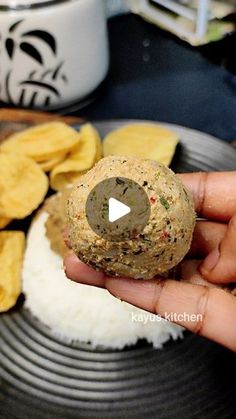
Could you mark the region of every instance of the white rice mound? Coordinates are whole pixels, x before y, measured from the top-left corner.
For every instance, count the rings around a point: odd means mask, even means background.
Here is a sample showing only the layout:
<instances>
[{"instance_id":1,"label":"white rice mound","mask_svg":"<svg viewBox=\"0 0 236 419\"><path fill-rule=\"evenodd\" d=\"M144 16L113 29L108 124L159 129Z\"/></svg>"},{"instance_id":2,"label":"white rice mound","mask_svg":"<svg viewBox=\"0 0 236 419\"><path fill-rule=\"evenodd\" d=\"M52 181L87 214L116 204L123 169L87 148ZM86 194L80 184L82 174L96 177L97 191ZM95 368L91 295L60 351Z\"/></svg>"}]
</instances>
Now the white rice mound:
<instances>
[{"instance_id":1,"label":"white rice mound","mask_svg":"<svg viewBox=\"0 0 236 419\"><path fill-rule=\"evenodd\" d=\"M51 250L49 241L45 234L45 223L48 217L47 212L42 212L33 223L28 235L23 271L23 291L26 297L25 307L44 324L49 327L55 336L67 342L77 341L84 342L90 342L93 347L100 346L117 349L121 349L128 345L133 345L140 339L145 339L156 348L162 348L163 344L171 338L175 340L183 334L182 328L145 311L117 299L111 295L106 290L75 283L66 278L61 257Z\"/></svg>"}]
</instances>

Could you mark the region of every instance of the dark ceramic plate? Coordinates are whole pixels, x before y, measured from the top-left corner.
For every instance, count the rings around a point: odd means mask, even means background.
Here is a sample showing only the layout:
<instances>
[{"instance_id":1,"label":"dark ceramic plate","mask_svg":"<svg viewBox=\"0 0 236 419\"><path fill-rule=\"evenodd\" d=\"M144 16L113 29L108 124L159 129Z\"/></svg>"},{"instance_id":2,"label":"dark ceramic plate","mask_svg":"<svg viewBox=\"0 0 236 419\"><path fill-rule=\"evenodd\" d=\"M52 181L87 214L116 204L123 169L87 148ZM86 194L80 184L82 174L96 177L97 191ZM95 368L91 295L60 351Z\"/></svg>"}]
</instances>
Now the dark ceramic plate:
<instances>
[{"instance_id":1,"label":"dark ceramic plate","mask_svg":"<svg viewBox=\"0 0 236 419\"><path fill-rule=\"evenodd\" d=\"M69 345L54 338L48 329L34 319L20 305L10 313L0 315L0 418L69 418L88 417L111 418L177 418L183 419L196 418L236 418L236 355L227 350L198 336L186 332L185 339L176 342L170 341L163 350L154 350L150 345L141 341L134 347L119 351L99 349L93 350L90 345L77 343ZM180 172L201 170L212 171L234 170L236 166L236 151L222 142L202 133L173 125L167 125L180 134L181 140L173 164L173 169ZM102 136L109 131L131 121L104 121L95 124Z\"/></svg>"}]
</instances>

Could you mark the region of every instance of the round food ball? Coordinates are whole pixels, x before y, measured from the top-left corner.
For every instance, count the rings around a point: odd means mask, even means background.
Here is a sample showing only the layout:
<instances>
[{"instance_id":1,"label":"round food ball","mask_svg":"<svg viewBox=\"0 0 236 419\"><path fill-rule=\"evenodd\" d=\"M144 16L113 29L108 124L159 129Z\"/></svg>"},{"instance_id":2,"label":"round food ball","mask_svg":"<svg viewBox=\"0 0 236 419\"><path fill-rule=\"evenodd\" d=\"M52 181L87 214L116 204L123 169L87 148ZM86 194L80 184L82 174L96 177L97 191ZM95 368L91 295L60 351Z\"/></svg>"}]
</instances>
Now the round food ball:
<instances>
[{"instance_id":1,"label":"round food ball","mask_svg":"<svg viewBox=\"0 0 236 419\"><path fill-rule=\"evenodd\" d=\"M129 157L109 156L99 161L93 168L80 178L80 182L73 189L68 201L68 215L69 237L70 243L76 255L85 263L112 276L123 276L139 279L150 279L156 276L165 274L182 260L190 248L195 222L195 212L192 198L179 179L170 169L155 161ZM86 217L86 201L91 190L100 182L115 176L123 177L134 181L143 187L149 199L150 205L150 218L143 231L133 238L118 242L108 240L96 234L91 228Z\"/></svg>"}]
</instances>

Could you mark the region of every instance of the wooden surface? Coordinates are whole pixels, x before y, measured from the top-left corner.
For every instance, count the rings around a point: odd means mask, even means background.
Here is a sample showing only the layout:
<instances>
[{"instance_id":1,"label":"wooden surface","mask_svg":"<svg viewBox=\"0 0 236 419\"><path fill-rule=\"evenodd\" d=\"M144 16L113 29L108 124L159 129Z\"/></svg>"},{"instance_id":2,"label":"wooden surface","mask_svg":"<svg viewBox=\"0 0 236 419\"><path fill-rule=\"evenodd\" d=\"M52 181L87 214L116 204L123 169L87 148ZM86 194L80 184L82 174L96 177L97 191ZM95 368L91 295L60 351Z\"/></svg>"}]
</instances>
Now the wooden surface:
<instances>
[{"instance_id":1,"label":"wooden surface","mask_svg":"<svg viewBox=\"0 0 236 419\"><path fill-rule=\"evenodd\" d=\"M84 121L82 118L75 116L63 116L51 113L38 111L31 111L22 109L4 108L0 108L0 143L11 135L28 127L33 125L38 124L55 121L59 121L64 122L70 124L78 124Z\"/></svg>"}]
</instances>

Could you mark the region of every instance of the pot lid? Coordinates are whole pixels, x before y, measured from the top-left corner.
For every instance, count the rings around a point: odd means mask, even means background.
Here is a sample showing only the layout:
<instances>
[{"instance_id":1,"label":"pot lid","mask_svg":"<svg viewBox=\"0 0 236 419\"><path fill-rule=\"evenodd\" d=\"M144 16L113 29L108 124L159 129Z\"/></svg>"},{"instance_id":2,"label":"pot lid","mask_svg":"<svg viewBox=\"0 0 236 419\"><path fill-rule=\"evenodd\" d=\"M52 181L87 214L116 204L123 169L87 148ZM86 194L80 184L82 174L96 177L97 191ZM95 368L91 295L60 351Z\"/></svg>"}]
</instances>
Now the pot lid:
<instances>
[{"instance_id":1,"label":"pot lid","mask_svg":"<svg viewBox=\"0 0 236 419\"><path fill-rule=\"evenodd\" d=\"M15 10L20 9L25 9L30 8L41 7L49 5L54 4L65 2L71 0L0 0L0 9L11 9Z\"/></svg>"}]
</instances>

